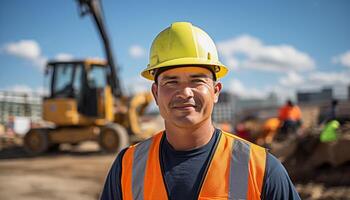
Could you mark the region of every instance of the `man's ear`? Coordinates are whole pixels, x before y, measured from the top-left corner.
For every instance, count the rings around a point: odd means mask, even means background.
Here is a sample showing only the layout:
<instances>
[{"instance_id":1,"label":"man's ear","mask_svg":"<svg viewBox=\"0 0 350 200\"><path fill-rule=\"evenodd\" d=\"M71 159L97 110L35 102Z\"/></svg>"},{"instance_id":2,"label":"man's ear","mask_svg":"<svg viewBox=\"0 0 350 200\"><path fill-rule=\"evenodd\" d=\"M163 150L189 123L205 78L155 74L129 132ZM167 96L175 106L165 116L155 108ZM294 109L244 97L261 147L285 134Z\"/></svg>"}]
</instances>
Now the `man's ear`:
<instances>
[{"instance_id":1,"label":"man's ear","mask_svg":"<svg viewBox=\"0 0 350 200\"><path fill-rule=\"evenodd\" d=\"M152 86L151 90L152 88L152 93L156 103L158 106L158 98L157 100L158 96L158 86L155 82L154 84L153 82Z\"/></svg>"},{"instance_id":2,"label":"man's ear","mask_svg":"<svg viewBox=\"0 0 350 200\"><path fill-rule=\"evenodd\" d=\"M214 99L214 103L217 103L218 101L219 95L222 88L222 83L220 82L216 82L214 88L214 96L215 94Z\"/></svg>"}]
</instances>

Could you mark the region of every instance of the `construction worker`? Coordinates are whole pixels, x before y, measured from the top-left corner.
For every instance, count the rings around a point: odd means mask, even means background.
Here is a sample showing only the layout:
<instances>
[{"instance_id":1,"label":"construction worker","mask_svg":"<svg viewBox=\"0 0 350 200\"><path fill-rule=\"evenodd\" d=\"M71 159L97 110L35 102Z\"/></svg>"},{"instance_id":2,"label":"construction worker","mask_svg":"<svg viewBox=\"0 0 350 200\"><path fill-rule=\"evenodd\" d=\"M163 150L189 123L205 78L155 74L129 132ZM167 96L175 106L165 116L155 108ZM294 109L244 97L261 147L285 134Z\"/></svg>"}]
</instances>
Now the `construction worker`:
<instances>
[{"instance_id":1,"label":"construction worker","mask_svg":"<svg viewBox=\"0 0 350 200\"><path fill-rule=\"evenodd\" d=\"M101 199L147 199L158 200L172 199L176 200L211 199L300 199L287 173L279 161L263 148L214 127L211 118L213 107L217 100L223 85L218 80L227 73L227 68L219 62L216 48L211 38L202 30L186 22L177 22L159 33L152 43L149 65L141 74L145 78L155 82L152 85L152 92L161 114L164 119L165 129L149 139L121 151L112 166L106 180Z\"/></svg>"},{"instance_id":2,"label":"construction worker","mask_svg":"<svg viewBox=\"0 0 350 200\"><path fill-rule=\"evenodd\" d=\"M262 132L259 136L256 141L257 144L262 146L269 147L270 147L277 133L280 126L280 121L277 117L273 117L268 119L263 123L262 128Z\"/></svg>"},{"instance_id":3,"label":"construction worker","mask_svg":"<svg viewBox=\"0 0 350 200\"><path fill-rule=\"evenodd\" d=\"M328 112L327 113L325 118L322 123L326 123L325 124L334 120L337 120L337 110L338 100L334 99L333 99L330 104L330 107Z\"/></svg>"},{"instance_id":4,"label":"construction worker","mask_svg":"<svg viewBox=\"0 0 350 200\"><path fill-rule=\"evenodd\" d=\"M280 108L279 111L279 119L281 123L281 133L287 135L292 133L296 133L298 128L301 126L301 113L300 108L296 105L290 100L287 100L285 105Z\"/></svg>"}]
</instances>

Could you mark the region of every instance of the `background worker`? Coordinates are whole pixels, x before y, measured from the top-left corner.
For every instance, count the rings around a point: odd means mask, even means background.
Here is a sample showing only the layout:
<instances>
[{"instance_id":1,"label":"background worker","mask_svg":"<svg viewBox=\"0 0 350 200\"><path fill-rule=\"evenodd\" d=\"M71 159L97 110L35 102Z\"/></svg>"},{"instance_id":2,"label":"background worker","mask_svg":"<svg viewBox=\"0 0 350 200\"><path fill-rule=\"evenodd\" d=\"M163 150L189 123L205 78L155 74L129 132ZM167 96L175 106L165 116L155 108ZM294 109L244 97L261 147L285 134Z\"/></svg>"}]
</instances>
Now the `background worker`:
<instances>
[{"instance_id":1,"label":"background worker","mask_svg":"<svg viewBox=\"0 0 350 200\"><path fill-rule=\"evenodd\" d=\"M330 106L328 111L325 117L321 123L322 124L324 123L325 124L331 121L336 120L337 120L337 112L338 100L334 99L332 99L331 103L330 101Z\"/></svg>"},{"instance_id":2,"label":"background worker","mask_svg":"<svg viewBox=\"0 0 350 200\"><path fill-rule=\"evenodd\" d=\"M340 122L337 119L337 109L338 101L335 99L334 98L331 102L330 109L327 114L326 117L322 123L323 124L323 128L321 133L320 136L320 141L323 142L332 142L337 140L338 138L337 130L340 126Z\"/></svg>"},{"instance_id":3,"label":"background worker","mask_svg":"<svg viewBox=\"0 0 350 200\"><path fill-rule=\"evenodd\" d=\"M281 124L281 128L280 132L283 134L287 135L291 133L296 133L298 128L301 126L301 113L300 108L296 105L290 100L287 100L285 105L280 108L279 111L279 119Z\"/></svg>"},{"instance_id":4,"label":"background worker","mask_svg":"<svg viewBox=\"0 0 350 200\"><path fill-rule=\"evenodd\" d=\"M258 145L266 147L271 147L271 145L277 133L280 126L280 120L276 117L272 117L274 118L270 118L265 121L262 126L262 132L257 139L256 142Z\"/></svg>"},{"instance_id":5,"label":"background worker","mask_svg":"<svg viewBox=\"0 0 350 200\"><path fill-rule=\"evenodd\" d=\"M238 137L215 128L211 118L213 107L217 100L223 85L216 80L226 75L227 69L218 59L216 48L210 37L202 30L187 22L177 22L159 33L152 44L150 55L150 62L147 68L142 72L142 76L153 81L152 92L161 114L164 119L165 130L147 140L121 151L112 166L106 180L101 199L203 199L300 199L287 173L279 161L263 148L248 142Z\"/></svg>"}]
</instances>

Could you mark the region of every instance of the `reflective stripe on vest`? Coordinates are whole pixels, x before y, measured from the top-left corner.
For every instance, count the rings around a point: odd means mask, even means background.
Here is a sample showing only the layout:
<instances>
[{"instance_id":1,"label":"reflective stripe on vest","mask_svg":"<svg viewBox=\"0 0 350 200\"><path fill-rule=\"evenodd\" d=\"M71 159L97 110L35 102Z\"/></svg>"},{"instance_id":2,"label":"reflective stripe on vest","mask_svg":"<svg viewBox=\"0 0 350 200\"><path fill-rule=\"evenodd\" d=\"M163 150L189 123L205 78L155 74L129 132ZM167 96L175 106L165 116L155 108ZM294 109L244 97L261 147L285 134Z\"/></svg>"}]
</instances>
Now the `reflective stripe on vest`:
<instances>
[{"instance_id":1,"label":"reflective stripe on vest","mask_svg":"<svg viewBox=\"0 0 350 200\"><path fill-rule=\"evenodd\" d=\"M134 199L138 199L143 200L143 182L145 174L146 165L148 156L148 151L151 143L151 139L149 139L139 145L135 148L133 159L132 174L132 192Z\"/></svg>"},{"instance_id":2,"label":"reflective stripe on vest","mask_svg":"<svg viewBox=\"0 0 350 200\"><path fill-rule=\"evenodd\" d=\"M220 139L214 154L210 163L201 188L198 199L230 199L234 200L249 199L260 199L261 190L262 190L264 174L265 172L266 152L263 148L245 141L230 134L222 132ZM127 200L136 199L134 200L153 199L167 199L167 194L160 166L159 157L159 147L163 133L160 133L152 138L131 147L125 152L122 163L122 185L123 199Z\"/></svg>"},{"instance_id":3,"label":"reflective stripe on vest","mask_svg":"<svg viewBox=\"0 0 350 200\"><path fill-rule=\"evenodd\" d=\"M247 199L248 177L249 169L248 171L249 164L250 150L249 145L238 140L234 140L232 155L231 160L230 158L230 163L232 163L230 166L230 177L229 181L230 181L229 195L231 198L234 194L234 199ZM241 172L239 173L231 173L233 172Z\"/></svg>"}]
</instances>

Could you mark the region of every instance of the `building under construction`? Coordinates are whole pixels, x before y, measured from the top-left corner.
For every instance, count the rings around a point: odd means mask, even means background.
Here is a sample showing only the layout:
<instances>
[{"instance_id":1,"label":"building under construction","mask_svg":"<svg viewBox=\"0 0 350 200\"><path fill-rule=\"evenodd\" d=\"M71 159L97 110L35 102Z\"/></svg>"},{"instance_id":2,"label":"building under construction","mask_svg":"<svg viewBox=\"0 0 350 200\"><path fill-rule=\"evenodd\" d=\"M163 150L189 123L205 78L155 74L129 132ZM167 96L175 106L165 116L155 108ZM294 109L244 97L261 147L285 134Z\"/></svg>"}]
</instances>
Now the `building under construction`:
<instances>
[{"instance_id":1,"label":"building under construction","mask_svg":"<svg viewBox=\"0 0 350 200\"><path fill-rule=\"evenodd\" d=\"M4 126L8 124L9 120L13 117L27 117L33 122L37 122L41 120L41 115L42 109L41 102L42 104L41 96L37 93L26 93L20 92L4 91L0 91L0 124L4 125Z\"/></svg>"}]
</instances>

